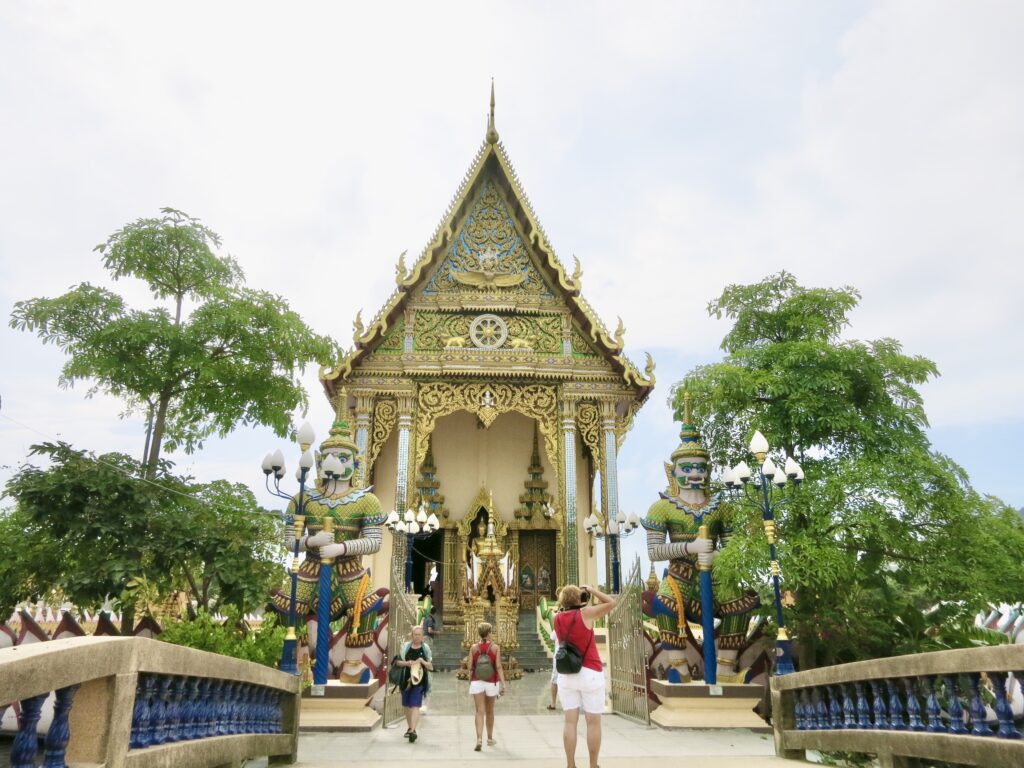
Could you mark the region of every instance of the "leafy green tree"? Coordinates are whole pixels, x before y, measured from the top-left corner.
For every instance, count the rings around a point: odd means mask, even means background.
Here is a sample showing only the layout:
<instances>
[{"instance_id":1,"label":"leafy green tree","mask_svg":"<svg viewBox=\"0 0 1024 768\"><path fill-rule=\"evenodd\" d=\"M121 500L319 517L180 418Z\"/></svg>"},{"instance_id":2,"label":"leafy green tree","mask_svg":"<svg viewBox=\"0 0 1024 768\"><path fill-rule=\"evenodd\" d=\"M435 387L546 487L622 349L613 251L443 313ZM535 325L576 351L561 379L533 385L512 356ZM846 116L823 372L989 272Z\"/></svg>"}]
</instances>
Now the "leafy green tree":
<instances>
[{"instance_id":1,"label":"leafy green tree","mask_svg":"<svg viewBox=\"0 0 1024 768\"><path fill-rule=\"evenodd\" d=\"M807 481L791 495L779 522L779 547L786 588L797 594L786 618L799 642L801 667L912 651L924 647L927 635L916 629L921 612L941 607L934 617L948 627L969 628L975 614L990 603L1019 600L1017 585L1024 582L1024 527L1010 510L975 493L961 467L932 450L926 434L927 420L918 387L939 373L931 360L905 354L899 342L889 338L868 342L842 339L840 335L860 297L856 289L804 289L785 271L753 285L731 285L708 307L710 314L734 321L721 346L727 355L721 362L695 368L672 392L678 419L686 390L714 462L725 465L748 457L745 447L755 429L803 465ZM757 510L738 508L738 533L715 563L718 578L766 585L768 550ZM772 604L769 590L763 592L766 612Z\"/></svg>"},{"instance_id":2,"label":"leafy green tree","mask_svg":"<svg viewBox=\"0 0 1024 768\"><path fill-rule=\"evenodd\" d=\"M279 517L259 507L247 486L222 481L197 485L171 474L169 464L161 461L156 479L140 477L141 464L127 455L111 453L94 458L63 443L33 445L31 454L47 458L48 467L25 465L7 482L6 495L14 499L17 507L0 518L0 612L22 600L39 598L56 589L80 607L95 608L110 598L122 601L125 625L133 623L135 594L140 584L153 585L164 594L182 589L201 608L215 611L230 604L242 613L261 607L280 573L275 557L280 538Z\"/></svg>"},{"instance_id":3,"label":"leafy green tree","mask_svg":"<svg viewBox=\"0 0 1024 768\"><path fill-rule=\"evenodd\" d=\"M289 429L291 411L307 405L307 396L297 377L308 362L331 363L340 355L336 343L311 331L281 297L244 286L242 271L233 259L214 253L221 241L215 232L181 211L165 207L160 218L142 218L123 227L97 248L114 281L128 276L145 281L154 298L166 304L145 310L129 308L124 299L109 289L83 283L58 298L38 298L16 303L9 324L14 328L34 332L46 343L56 344L69 356L59 380L63 387L83 379L94 383L92 391L102 391L126 400L130 410L143 410L148 416L143 458L148 475L155 475L163 447L193 452L208 436L228 434L238 423L267 425L282 437Z\"/></svg>"}]
</instances>

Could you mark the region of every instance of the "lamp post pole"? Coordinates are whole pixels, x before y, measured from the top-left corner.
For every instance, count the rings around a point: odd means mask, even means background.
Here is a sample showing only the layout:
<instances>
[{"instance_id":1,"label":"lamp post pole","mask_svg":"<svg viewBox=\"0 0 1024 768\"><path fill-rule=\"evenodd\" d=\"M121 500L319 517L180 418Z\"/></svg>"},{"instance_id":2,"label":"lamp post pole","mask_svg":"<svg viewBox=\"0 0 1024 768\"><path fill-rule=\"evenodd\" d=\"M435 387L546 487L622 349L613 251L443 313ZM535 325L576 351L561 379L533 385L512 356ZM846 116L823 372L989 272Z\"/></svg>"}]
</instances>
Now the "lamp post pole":
<instances>
[{"instance_id":1,"label":"lamp post pole","mask_svg":"<svg viewBox=\"0 0 1024 768\"><path fill-rule=\"evenodd\" d=\"M440 526L439 521L435 513L427 514L425 507L421 502L418 512L411 509L406 511L403 518L396 509L391 512L385 522L386 527L391 531L394 536L402 535L406 536L406 556L404 573L405 591L411 593L413 586L413 545L416 540L427 538L437 531Z\"/></svg>"},{"instance_id":2,"label":"lamp post pole","mask_svg":"<svg viewBox=\"0 0 1024 768\"><path fill-rule=\"evenodd\" d=\"M285 474L285 460L282 450L267 454L262 463L266 489L273 495L293 502L295 506L289 520L286 512L286 530L290 526L293 540L290 574L290 594L287 631L282 650L280 669L288 674L298 674L297 662L296 607L300 546L305 524L305 509L307 500L306 485L309 473L315 466L315 458L309 449L315 439L315 433L307 421L302 425L297 434L301 455L296 476L299 486L299 493L294 499L280 490L280 482Z\"/></svg>"},{"instance_id":3,"label":"lamp post pole","mask_svg":"<svg viewBox=\"0 0 1024 768\"><path fill-rule=\"evenodd\" d=\"M611 573L608 578L612 594L619 594L621 589L620 556L620 538L624 538L629 536L638 529L640 523L635 513L628 516L621 510L615 520L609 523L607 517L599 518L593 511L584 521L584 526L587 533L592 537L598 539L605 539L611 555Z\"/></svg>"},{"instance_id":4,"label":"lamp post pole","mask_svg":"<svg viewBox=\"0 0 1024 768\"><path fill-rule=\"evenodd\" d=\"M726 486L736 499L760 511L770 553L770 570L774 595L777 629L775 673L780 675L795 672L790 639L785 625L781 587L781 571L776 544L776 510L789 501L788 497L772 498L790 481L795 487L804 480L803 470L792 457L787 457L784 470L780 470L768 455L770 445L758 430L751 441L750 448L759 465L755 475L744 461L725 470L723 479Z\"/></svg>"}]
</instances>

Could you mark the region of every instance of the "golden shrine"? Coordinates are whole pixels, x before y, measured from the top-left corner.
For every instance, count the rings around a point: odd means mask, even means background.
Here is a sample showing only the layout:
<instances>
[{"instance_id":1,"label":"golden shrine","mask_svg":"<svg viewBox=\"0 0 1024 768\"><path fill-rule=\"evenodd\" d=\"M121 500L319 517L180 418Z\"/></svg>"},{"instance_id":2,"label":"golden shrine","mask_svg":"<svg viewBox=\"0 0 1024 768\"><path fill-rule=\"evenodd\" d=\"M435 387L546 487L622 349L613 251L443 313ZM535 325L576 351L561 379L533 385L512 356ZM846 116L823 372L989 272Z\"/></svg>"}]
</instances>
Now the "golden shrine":
<instances>
[{"instance_id":1,"label":"golden shrine","mask_svg":"<svg viewBox=\"0 0 1024 768\"><path fill-rule=\"evenodd\" d=\"M439 518L441 529L414 545L414 590L424 593L433 573L434 601L446 625L461 626L474 593L472 558L490 520L497 548L508 557L512 582L492 598L512 599L520 609L532 609L542 597L553 598L560 584L597 582L597 563L582 522L597 507L613 517L618 513L617 454L637 412L654 387L654 365L649 356L643 373L625 356L622 320L612 334L581 295L581 263L570 272L556 255L523 190L495 128L493 85L486 137L444 216L419 257L407 266L404 253L397 262L395 291L367 324L356 315L352 350L334 366L320 372L329 399L344 391L353 413L360 458L357 483L372 485L385 511L422 507ZM376 583L386 583L391 564L405 561L405 537L388 536L369 563Z\"/></svg>"}]
</instances>

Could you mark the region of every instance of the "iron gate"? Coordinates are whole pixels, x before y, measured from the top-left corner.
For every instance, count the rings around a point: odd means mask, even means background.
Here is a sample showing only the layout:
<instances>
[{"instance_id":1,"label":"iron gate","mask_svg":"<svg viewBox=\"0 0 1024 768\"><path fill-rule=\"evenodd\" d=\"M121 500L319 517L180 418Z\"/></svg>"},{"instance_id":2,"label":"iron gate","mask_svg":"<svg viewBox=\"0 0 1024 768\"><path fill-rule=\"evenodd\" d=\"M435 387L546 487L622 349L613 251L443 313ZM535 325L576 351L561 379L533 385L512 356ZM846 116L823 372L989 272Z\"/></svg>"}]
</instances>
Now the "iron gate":
<instances>
[{"instance_id":1,"label":"iron gate","mask_svg":"<svg viewBox=\"0 0 1024 768\"><path fill-rule=\"evenodd\" d=\"M640 578L640 562L637 558L626 579L616 604L608 618L610 658L611 697L613 712L633 721L649 725L648 691L645 648L642 623L642 586Z\"/></svg>"},{"instance_id":2,"label":"iron gate","mask_svg":"<svg viewBox=\"0 0 1024 768\"><path fill-rule=\"evenodd\" d=\"M404 561L400 561L400 565L391 567L390 581L387 658L386 663L389 671L391 661L399 652L403 643L408 639L411 629L416 623L416 595L404 592ZM401 691L387 684L384 699L382 727L386 728L404 717L401 701Z\"/></svg>"}]
</instances>

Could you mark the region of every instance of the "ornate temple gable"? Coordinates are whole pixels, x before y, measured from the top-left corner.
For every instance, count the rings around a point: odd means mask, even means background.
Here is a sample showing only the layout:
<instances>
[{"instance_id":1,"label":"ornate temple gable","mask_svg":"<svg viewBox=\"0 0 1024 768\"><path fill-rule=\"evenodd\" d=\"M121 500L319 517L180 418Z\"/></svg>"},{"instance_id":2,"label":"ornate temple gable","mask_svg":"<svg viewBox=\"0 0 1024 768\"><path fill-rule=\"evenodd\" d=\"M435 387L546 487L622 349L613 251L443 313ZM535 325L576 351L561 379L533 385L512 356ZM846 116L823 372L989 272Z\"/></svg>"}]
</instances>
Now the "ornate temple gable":
<instances>
[{"instance_id":1,"label":"ornate temple gable","mask_svg":"<svg viewBox=\"0 0 1024 768\"><path fill-rule=\"evenodd\" d=\"M642 374L625 355L622 323L612 334L580 294L582 271L578 263L571 273L560 263L535 215L496 132L491 129L429 243L410 268L402 255L396 273L397 289L367 325L357 319L354 338L355 348L335 366L321 370L322 383L330 396L337 381L349 380L355 371L371 376L478 376L493 373L525 378L584 379L625 385L633 399L645 400L654 385L652 364Z\"/></svg>"}]
</instances>

